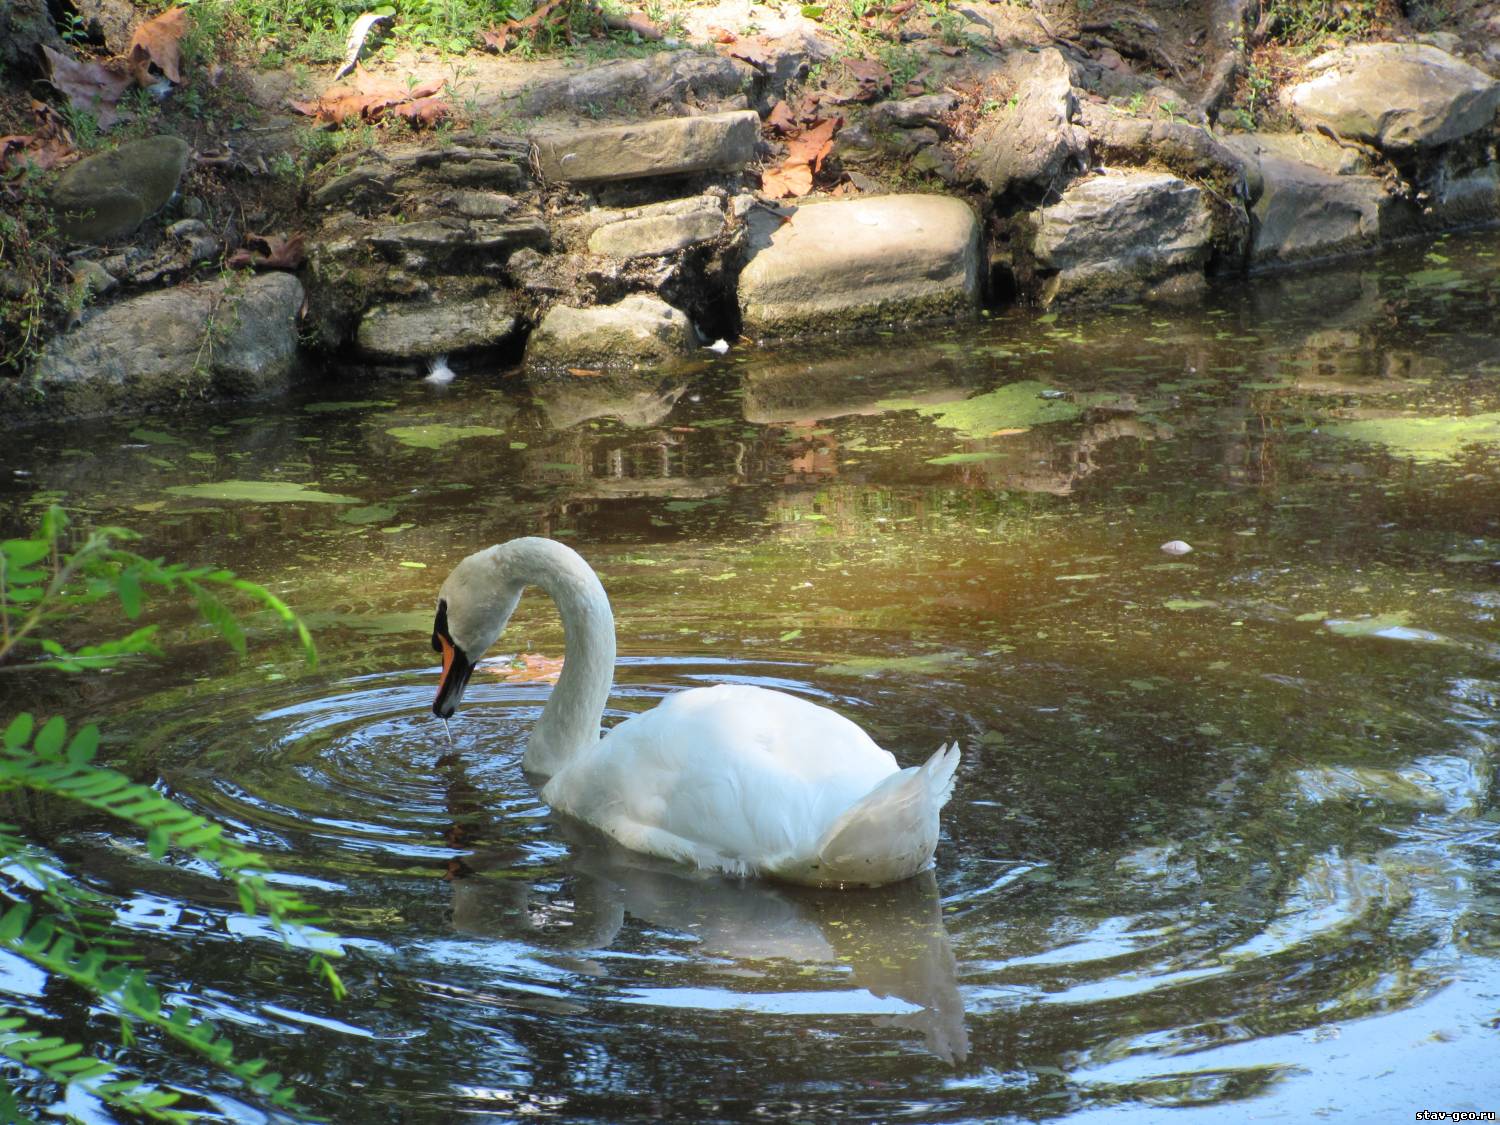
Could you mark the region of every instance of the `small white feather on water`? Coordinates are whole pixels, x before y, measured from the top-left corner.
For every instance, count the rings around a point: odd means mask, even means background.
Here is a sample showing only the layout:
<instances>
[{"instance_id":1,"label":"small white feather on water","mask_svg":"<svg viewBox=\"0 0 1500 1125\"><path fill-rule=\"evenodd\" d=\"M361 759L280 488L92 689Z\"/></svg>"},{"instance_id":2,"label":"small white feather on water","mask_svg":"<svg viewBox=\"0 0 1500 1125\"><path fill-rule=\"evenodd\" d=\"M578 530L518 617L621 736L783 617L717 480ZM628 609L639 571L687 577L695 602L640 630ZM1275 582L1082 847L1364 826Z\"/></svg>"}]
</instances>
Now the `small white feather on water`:
<instances>
[{"instance_id":1,"label":"small white feather on water","mask_svg":"<svg viewBox=\"0 0 1500 1125\"><path fill-rule=\"evenodd\" d=\"M456 374L449 365L446 354L432 358L429 362L429 372L424 381L429 384L440 386L446 386L454 380Z\"/></svg>"},{"instance_id":2,"label":"small white feather on water","mask_svg":"<svg viewBox=\"0 0 1500 1125\"><path fill-rule=\"evenodd\" d=\"M726 354L731 347L727 340L721 338L705 346L706 349L720 355Z\"/></svg>"}]
</instances>

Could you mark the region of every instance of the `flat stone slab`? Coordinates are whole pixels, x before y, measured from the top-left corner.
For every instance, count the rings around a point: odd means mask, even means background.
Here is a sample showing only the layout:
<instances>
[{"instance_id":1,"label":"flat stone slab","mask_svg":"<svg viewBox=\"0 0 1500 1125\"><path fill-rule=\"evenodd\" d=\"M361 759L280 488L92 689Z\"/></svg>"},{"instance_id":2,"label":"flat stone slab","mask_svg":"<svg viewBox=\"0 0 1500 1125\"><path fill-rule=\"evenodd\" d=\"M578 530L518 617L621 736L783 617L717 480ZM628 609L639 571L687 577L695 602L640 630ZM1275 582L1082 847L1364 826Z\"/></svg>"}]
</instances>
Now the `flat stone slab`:
<instances>
[{"instance_id":1,"label":"flat stone slab","mask_svg":"<svg viewBox=\"0 0 1500 1125\"><path fill-rule=\"evenodd\" d=\"M562 305L552 306L527 341L526 366L533 369L560 369L571 368L601 370L657 365L690 355L698 344L697 333L687 315L655 296L637 293L627 296L615 304L579 308Z\"/></svg>"},{"instance_id":2,"label":"flat stone slab","mask_svg":"<svg viewBox=\"0 0 1500 1125\"><path fill-rule=\"evenodd\" d=\"M641 208L595 228L588 238L587 247L592 254L625 259L669 254L718 237L726 229L726 219L720 201L711 196L700 196Z\"/></svg>"},{"instance_id":3,"label":"flat stone slab","mask_svg":"<svg viewBox=\"0 0 1500 1125\"><path fill-rule=\"evenodd\" d=\"M1199 189L1168 173L1108 173L1073 184L1056 203L1041 210L1032 248L1039 269L1057 271L1045 294L1048 300L1058 296L1112 298L1124 295L1150 296L1166 292L1161 283L1174 280L1185 284L1202 283L1202 268L1207 259L1211 232L1210 215Z\"/></svg>"},{"instance_id":4,"label":"flat stone slab","mask_svg":"<svg viewBox=\"0 0 1500 1125\"><path fill-rule=\"evenodd\" d=\"M553 182L600 182L743 168L754 156L761 121L755 111L743 110L701 116L643 120L630 124L539 135L535 137L537 164L544 179Z\"/></svg>"},{"instance_id":5,"label":"flat stone slab","mask_svg":"<svg viewBox=\"0 0 1500 1125\"><path fill-rule=\"evenodd\" d=\"M357 328L357 343L363 352L382 358L423 358L471 348L497 345L516 331L517 319L505 295L496 294L464 300L380 305L366 312Z\"/></svg>"},{"instance_id":6,"label":"flat stone slab","mask_svg":"<svg viewBox=\"0 0 1500 1125\"><path fill-rule=\"evenodd\" d=\"M1287 90L1284 97L1292 114L1304 128L1329 127L1345 138L1371 143L1390 153L1449 143L1490 127L1500 104L1500 83L1476 68L1435 47L1413 43L1371 43L1344 47L1320 56L1306 67L1311 77Z\"/></svg>"},{"instance_id":7,"label":"flat stone slab","mask_svg":"<svg viewBox=\"0 0 1500 1125\"><path fill-rule=\"evenodd\" d=\"M739 279L739 303L745 333L755 336L780 337L949 318L974 310L979 300L980 255L978 222L972 210L961 200L935 195L884 195L800 206L787 219L760 208L748 215L750 257Z\"/></svg>"}]
</instances>

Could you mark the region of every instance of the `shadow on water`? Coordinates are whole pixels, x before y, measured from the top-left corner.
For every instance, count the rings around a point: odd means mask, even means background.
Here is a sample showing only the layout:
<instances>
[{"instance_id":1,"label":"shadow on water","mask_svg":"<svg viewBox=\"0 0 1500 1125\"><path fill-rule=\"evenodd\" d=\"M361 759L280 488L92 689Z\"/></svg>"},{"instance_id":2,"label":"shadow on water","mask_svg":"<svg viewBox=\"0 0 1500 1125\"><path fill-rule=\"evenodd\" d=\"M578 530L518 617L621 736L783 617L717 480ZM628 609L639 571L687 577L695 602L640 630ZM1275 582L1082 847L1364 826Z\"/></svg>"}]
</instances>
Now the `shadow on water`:
<instances>
[{"instance_id":1,"label":"shadow on water","mask_svg":"<svg viewBox=\"0 0 1500 1125\"><path fill-rule=\"evenodd\" d=\"M452 386L340 385L276 407L105 423L22 436L3 451L0 522L19 529L52 500L87 520L140 528L147 552L231 563L302 610L319 638L323 672L307 676L266 626L260 659L236 664L180 615L173 663L98 680L35 679L23 704L107 716L111 754L268 854L280 880L317 900L343 935L351 1000L337 1005L302 972L306 954L237 916L209 871L149 861L139 843L92 818L34 823L101 888L114 891L161 976L290 1077L331 1120L832 1120L1158 1119L1166 1108L1216 1121L1345 1112L1362 1121L1428 1107L1489 1109L1500 976L1500 822L1495 788L1500 602L1500 241L1485 233L1322 274L1261 280L1187 313L1125 306L1082 314L1011 314L984 325L726 357L670 380L557 379L529 388L507 374L463 370ZM934 873L893 888L842 895L704 876L622 851L545 808L518 759L550 688L546 668L507 655L561 652L561 626L543 597L526 598L447 736L428 710L436 671L426 666L433 593L447 567L481 544L536 532L574 542L603 574L619 621L621 653L609 724L681 687L724 679L781 687L842 711L909 764L956 736L966 754ZM257 1114L183 1059L143 1041L124 1057L246 1121ZM7 1001L108 1038L109 1019L39 990L21 965L0 961Z\"/></svg>"}]
</instances>

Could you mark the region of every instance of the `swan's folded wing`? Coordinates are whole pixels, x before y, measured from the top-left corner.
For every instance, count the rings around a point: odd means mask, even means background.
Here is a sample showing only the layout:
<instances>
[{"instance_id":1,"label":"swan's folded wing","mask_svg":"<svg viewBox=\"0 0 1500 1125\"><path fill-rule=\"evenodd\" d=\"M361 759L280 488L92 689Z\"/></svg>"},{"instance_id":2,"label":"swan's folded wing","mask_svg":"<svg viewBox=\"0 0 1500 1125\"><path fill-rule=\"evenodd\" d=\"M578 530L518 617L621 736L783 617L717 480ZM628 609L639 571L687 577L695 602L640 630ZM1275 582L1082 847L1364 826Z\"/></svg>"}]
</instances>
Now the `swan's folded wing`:
<instances>
[{"instance_id":1,"label":"swan's folded wing","mask_svg":"<svg viewBox=\"0 0 1500 1125\"><path fill-rule=\"evenodd\" d=\"M654 710L628 720L553 778L542 794L553 806L593 822L626 846L685 859L718 869L750 873L811 849L841 812L896 768L894 759L847 719L795 697L736 684L673 694Z\"/></svg>"}]
</instances>

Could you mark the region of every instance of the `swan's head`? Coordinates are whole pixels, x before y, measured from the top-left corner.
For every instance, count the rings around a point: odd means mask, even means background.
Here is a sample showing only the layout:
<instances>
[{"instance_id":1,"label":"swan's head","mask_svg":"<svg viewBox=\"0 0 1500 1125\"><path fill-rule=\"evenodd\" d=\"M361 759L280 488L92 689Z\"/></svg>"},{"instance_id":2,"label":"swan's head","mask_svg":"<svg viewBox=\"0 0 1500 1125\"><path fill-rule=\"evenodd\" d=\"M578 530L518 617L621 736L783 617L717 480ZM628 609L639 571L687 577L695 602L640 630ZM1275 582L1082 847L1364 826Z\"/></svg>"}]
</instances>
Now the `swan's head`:
<instances>
[{"instance_id":1,"label":"swan's head","mask_svg":"<svg viewBox=\"0 0 1500 1125\"><path fill-rule=\"evenodd\" d=\"M442 657L442 676L433 704L433 713L442 718L451 718L461 701L475 664L500 636L518 603L523 585L505 574L496 555L496 547L466 557L450 574L440 588L431 644Z\"/></svg>"}]
</instances>

